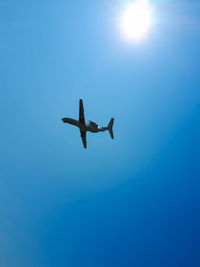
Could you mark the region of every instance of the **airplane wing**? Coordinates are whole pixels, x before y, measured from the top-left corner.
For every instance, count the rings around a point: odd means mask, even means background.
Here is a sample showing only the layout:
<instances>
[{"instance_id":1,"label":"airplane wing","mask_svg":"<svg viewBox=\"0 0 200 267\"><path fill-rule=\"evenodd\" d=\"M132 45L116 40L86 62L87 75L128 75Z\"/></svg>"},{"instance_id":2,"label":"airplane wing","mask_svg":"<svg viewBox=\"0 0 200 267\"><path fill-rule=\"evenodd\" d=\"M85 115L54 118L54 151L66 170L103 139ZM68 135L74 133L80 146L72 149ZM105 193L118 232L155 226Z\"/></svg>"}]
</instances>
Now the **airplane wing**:
<instances>
[{"instance_id":1,"label":"airplane wing","mask_svg":"<svg viewBox=\"0 0 200 267\"><path fill-rule=\"evenodd\" d=\"M84 124L85 124L84 110L83 103L82 99L80 99L79 108L79 121Z\"/></svg>"},{"instance_id":2,"label":"airplane wing","mask_svg":"<svg viewBox=\"0 0 200 267\"><path fill-rule=\"evenodd\" d=\"M86 135L86 131L82 132L81 131L81 136L84 148L87 148L87 144Z\"/></svg>"}]
</instances>

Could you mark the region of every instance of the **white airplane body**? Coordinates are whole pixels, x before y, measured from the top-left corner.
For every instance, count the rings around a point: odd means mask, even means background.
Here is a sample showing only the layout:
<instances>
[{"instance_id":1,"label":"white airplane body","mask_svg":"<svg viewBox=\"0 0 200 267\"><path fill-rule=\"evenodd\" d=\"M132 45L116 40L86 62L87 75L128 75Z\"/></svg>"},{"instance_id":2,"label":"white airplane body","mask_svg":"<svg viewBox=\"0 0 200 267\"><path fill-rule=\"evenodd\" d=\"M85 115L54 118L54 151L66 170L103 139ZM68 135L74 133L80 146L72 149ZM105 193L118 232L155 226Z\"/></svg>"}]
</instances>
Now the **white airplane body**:
<instances>
[{"instance_id":1,"label":"white airplane body","mask_svg":"<svg viewBox=\"0 0 200 267\"><path fill-rule=\"evenodd\" d=\"M84 111L83 103L82 99L80 99L79 106L79 120L77 120L69 118L62 118L62 121L65 123L71 124L79 128L80 130L82 140L84 148L87 148L86 132L88 131L93 133L102 132L108 130L112 139L114 139L113 130L112 130L114 119L114 118L111 119L107 127L99 127L96 123L92 121L88 121L87 125L85 122Z\"/></svg>"}]
</instances>

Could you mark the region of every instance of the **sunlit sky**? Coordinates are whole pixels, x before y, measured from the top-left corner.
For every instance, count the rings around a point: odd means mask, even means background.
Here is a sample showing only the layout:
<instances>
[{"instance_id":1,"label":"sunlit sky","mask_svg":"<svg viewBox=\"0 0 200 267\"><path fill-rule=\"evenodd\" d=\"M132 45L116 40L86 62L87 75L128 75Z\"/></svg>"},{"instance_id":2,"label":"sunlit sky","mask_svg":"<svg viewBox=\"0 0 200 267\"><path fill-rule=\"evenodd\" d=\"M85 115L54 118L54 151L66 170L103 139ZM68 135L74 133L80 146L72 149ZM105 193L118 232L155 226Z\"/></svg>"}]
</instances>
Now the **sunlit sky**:
<instances>
[{"instance_id":1,"label":"sunlit sky","mask_svg":"<svg viewBox=\"0 0 200 267\"><path fill-rule=\"evenodd\" d=\"M195 0L156 0L148 2L148 9L142 8L142 16L135 17L135 3L123 0L80 0L74 1L0 0L0 76L1 86L0 109L1 113L0 138L0 267L7 267L119 267L200 267L199 253L200 197L199 193L200 79L199 73L200 67L200 2ZM87 135L88 149L83 149L79 131L74 126L62 124L61 118L66 117L78 118L78 104L81 97L84 102L86 120L91 120L102 126L107 125L111 117L115 117L114 128L115 140L111 139L108 132Z\"/></svg>"},{"instance_id":2,"label":"sunlit sky","mask_svg":"<svg viewBox=\"0 0 200 267\"><path fill-rule=\"evenodd\" d=\"M147 0L136 0L138 1L134 1L130 2L124 6L122 11L120 12L122 13L120 17L120 26L122 33L128 40L133 41L138 41L146 37L146 36L150 30L153 25L153 13L153 1L152 3Z\"/></svg>"}]
</instances>

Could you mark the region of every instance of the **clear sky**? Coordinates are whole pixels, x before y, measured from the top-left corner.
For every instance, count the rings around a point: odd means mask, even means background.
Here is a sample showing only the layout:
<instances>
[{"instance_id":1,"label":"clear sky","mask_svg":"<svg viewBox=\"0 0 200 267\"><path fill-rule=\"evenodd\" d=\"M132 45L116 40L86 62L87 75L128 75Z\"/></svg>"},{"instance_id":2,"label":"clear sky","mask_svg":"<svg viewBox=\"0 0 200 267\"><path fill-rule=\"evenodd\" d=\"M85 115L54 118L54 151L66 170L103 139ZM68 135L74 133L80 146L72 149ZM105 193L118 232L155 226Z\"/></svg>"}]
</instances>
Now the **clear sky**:
<instances>
[{"instance_id":1,"label":"clear sky","mask_svg":"<svg viewBox=\"0 0 200 267\"><path fill-rule=\"evenodd\" d=\"M0 123L0 267L65 267L185 267L200 267L200 204L199 188L200 169L199 167L200 151L200 0L161 0L150 2L154 7L154 24L146 37L139 43L128 42L122 35L119 29L119 17L127 1L123 0L48 1L0 0L0 84L1 88L0 103L1 118ZM114 129L115 139L112 140L107 132L87 135L88 146L87 151L83 149L78 129L70 125L64 125L61 121L62 117L78 118L78 109L79 97L84 100L86 118L95 121L101 126L106 126L111 117L115 118Z\"/></svg>"}]
</instances>

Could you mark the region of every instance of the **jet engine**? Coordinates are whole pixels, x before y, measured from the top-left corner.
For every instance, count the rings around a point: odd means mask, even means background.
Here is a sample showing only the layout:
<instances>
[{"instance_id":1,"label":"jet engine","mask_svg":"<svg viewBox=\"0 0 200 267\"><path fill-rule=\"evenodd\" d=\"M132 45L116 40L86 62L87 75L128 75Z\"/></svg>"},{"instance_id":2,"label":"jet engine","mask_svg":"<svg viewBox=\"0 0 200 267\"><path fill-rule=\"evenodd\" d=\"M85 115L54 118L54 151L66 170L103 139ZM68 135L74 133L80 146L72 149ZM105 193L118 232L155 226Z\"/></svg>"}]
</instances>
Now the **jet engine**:
<instances>
[{"instance_id":1,"label":"jet engine","mask_svg":"<svg viewBox=\"0 0 200 267\"><path fill-rule=\"evenodd\" d=\"M98 125L94 122L92 121L88 121L88 125L94 128L98 128Z\"/></svg>"}]
</instances>

